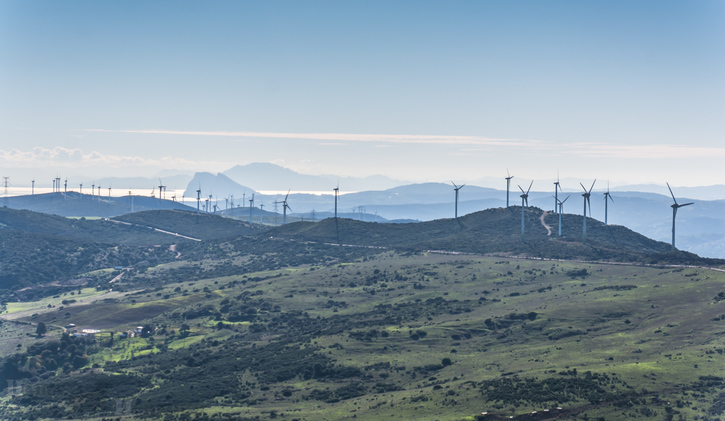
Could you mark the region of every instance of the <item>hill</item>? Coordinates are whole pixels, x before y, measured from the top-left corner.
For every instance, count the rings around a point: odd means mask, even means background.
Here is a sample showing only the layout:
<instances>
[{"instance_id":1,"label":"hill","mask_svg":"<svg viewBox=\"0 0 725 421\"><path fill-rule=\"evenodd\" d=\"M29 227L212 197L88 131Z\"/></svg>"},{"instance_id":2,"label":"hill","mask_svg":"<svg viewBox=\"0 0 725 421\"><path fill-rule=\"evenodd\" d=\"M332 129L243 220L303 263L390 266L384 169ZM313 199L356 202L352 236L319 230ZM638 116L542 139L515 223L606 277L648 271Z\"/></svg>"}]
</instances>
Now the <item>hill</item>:
<instances>
[{"instance_id":1,"label":"hill","mask_svg":"<svg viewBox=\"0 0 725 421\"><path fill-rule=\"evenodd\" d=\"M163 263L118 281L120 287L145 284L150 286L114 296L104 292L92 300L67 294L34 303L8 303L0 333L8 346L0 363L1 415L2 419L65 419L232 420L288 419L292 420L389 419L449 420L550 419L718 419L722 414L723 376L723 273L704 269L661 268L422 253L405 253L268 239L238 240L218 244L227 254L210 253L189 261ZM17 334L34 328L41 322L50 330L43 336ZM78 325L77 335L62 331L70 322ZM93 335L80 334L81 328L104 329ZM261 270L248 270L254 260ZM267 264L289 265L269 270Z\"/></svg>"},{"instance_id":2,"label":"hill","mask_svg":"<svg viewBox=\"0 0 725 421\"><path fill-rule=\"evenodd\" d=\"M79 217L102 217L107 218L128 213L148 210L171 209L182 209L191 210L192 208L176 201L144 196L127 196L119 197L93 196L70 191L65 194L61 193L50 193L9 197L3 198L3 205L12 209L22 209L62 216Z\"/></svg>"},{"instance_id":3,"label":"hill","mask_svg":"<svg viewBox=\"0 0 725 421\"><path fill-rule=\"evenodd\" d=\"M331 175L307 175L270 163L251 163L246 165L238 165L223 172L223 174L239 183L250 186L257 190L285 191L289 189L300 191L329 191L338 184L343 184L347 190L370 190L391 188L405 183L384 176L376 175L362 178L350 177L342 177Z\"/></svg>"},{"instance_id":4,"label":"hill","mask_svg":"<svg viewBox=\"0 0 725 421\"><path fill-rule=\"evenodd\" d=\"M236 219L227 218L217 215L187 211L170 210L168 211L147 211L124 215L113 218L113 220L143 226L151 227L172 233L204 240L220 239L240 236L249 234L249 224Z\"/></svg>"},{"instance_id":5,"label":"hill","mask_svg":"<svg viewBox=\"0 0 725 421\"><path fill-rule=\"evenodd\" d=\"M215 175L207 172L203 172L195 174L188 184L184 193L185 197L193 201L197 199L197 189L201 190L200 196L201 206L204 206L205 201L211 195L215 202L221 200L223 204L225 199L231 199L234 205L248 206L248 203L243 203L245 195L251 199L252 194L256 192L253 189L237 183L224 174L220 173Z\"/></svg>"},{"instance_id":6,"label":"hill","mask_svg":"<svg viewBox=\"0 0 725 421\"><path fill-rule=\"evenodd\" d=\"M454 219L445 219L413 224L383 224L367 223L339 218L337 228L334 219L328 219L316 224L299 222L271 229L267 234L277 237L306 241L329 242L338 243L337 232L339 227L339 241L344 244L383 247L412 251L433 250L486 254L492 253L556 259L576 259L656 263L703 264L723 264L723 261L702 259L695 255L680 251L672 252L669 244L652 240L621 226L606 226L599 221L587 217L587 243L582 243L582 216L562 214L562 237L558 236L558 216L532 207L526 208L524 241L521 240L521 207L516 207L489 209Z\"/></svg>"}]
</instances>

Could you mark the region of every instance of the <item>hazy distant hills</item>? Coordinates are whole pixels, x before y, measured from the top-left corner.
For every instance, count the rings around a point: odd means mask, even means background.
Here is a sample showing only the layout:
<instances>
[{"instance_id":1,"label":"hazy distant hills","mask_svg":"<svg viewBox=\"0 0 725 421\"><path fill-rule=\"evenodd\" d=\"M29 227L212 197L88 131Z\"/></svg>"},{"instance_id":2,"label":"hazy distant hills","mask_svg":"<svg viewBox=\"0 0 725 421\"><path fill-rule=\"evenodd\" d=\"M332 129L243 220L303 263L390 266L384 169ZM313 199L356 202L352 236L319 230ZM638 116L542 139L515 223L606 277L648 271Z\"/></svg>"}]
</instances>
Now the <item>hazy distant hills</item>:
<instances>
[{"instance_id":1,"label":"hazy distant hills","mask_svg":"<svg viewBox=\"0 0 725 421\"><path fill-rule=\"evenodd\" d=\"M349 191L386 189L407 183L380 175L369 176L364 178L348 177L342 177L331 175L311 175L301 174L286 168L270 163L254 163L246 165L238 165L222 173L238 183L249 186L257 190L271 190L282 191L290 189L300 191L330 191L338 185L343 185Z\"/></svg>"},{"instance_id":2,"label":"hazy distant hills","mask_svg":"<svg viewBox=\"0 0 725 421\"><path fill-rule=\"evenodd\" d=\"M281 201L286 190L290 188L288 221L318 219L334 215L332 188L338 185L338 177L305 175L273 164L256 163L232 168L222 173L198 172L193 177L183 175L164 177L161 181L168 186L187 177L186 192L176 199L188 205L134 195L134 211L157 209L196 209L196 190L201 188L201 210L210 196L218 208L231 214L232 201L238 218L248 219L249 200L254 193L254 208L263 206L268 215L261 213L261 220L268 224L281 223ZM429 221L454 217L454 187L447 183L426 183L398 185L401 181L375 176L364 178L339 178L340 192L338 210L340 216L364 221L395 222ZM679 202L695 201L694 205L680 209L677 218L677 248L709 257L725 257L725 200L699 200L700 197L725 197L725 185L703 187L674 187ZM672 200L665 186L643 185L612 188L613 202L609 202L608 223L622 225L653 239L669 242L671 238ZM110 217L131 212L130 198L122 197L90 201L90 196L69 192L66 200L61 194L9 197L5 204L10 208L32 210L66 216L95 216ZM467 185L460 190L458 212L460 216L486 209L506 207L506 190ZM530 194L529 204L543 209L554 210L553 184L536 181ZM561 199L570 196L565 205L565 213L582 215L583 201L581 191L575 189L560 193ZM602 189L592 192L592 217L602 222L605 218ZM159 182L149 179L102 179L103 185L139 184L151 188ZM521 201L517 182L511 185L510 206L520 205ZM293 193L296 191L326 191L330 194ZM259 191L275 191L279 194L262 195ZM501 178L499 185L504 188L506 182ZM567 178L567 185L577 185ZM545 187L553 191L539 191ZM526 179L520 182L527 187ZM272 217L275 210L279 217Z\"/></svg>"},{"instance_id":3,"label":"hazy distant hills","mask_svg":"<svg viewBox=\"0 0 725 421\"><path fill-rule=\"evenodd\" d=\"M234 181L224 174L220 173L215 175L207 172L196 173L188 184L184 193L186 200L196 201L197 195L197 190L201 190L201 201L208 199L209 195L222 202L226 199L234 199L235 205L248 206L247 202L242 204L243 198L251 199L251 195L256 191Z\"/></svg>"},{"instance_id":4,"label":"hazy distant hills","mask_svg":"<svg viewBox=\"0 0 725 421\"><path fill-rule=\"evenodd\" d=\"M54 215L74 217L108 217L146 210L173 209L184 209L191 210L192 208L177 202L145 196L124 196L120 197L94 196L69 191L65 194L61 193L50 193L31 195L6 197L2 199L2 205L12 209L25 209Z\"/></svg>"}]
</instances>

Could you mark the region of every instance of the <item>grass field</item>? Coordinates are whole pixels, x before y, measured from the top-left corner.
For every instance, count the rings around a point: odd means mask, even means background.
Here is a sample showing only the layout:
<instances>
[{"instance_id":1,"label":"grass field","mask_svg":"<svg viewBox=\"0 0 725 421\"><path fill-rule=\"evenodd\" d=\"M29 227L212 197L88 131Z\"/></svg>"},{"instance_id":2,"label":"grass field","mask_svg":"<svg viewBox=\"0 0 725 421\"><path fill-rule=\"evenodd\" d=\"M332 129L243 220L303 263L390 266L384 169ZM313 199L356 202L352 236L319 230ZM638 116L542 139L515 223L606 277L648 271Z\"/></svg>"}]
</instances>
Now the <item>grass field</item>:
<instances>
[{"instance_id":1,"label":"grass field","mask_svg":"<svg viewBox=\"0 0 725 421\"><path fill-rule=\"evenodd\" d=\"M151 379L156 388L135 391L141 406L156 393L172 395L175 376L186 376L185 384L194 382L195 364L168 361L202 360L211 354L240 365L218 375L219 381L235 388L179 411L266 419L284 414L284 419L315 420L364 419L464 420L486 411L501 417L521 417L562 406L561 419L718 419L725 375L725 300L717 299L725 290L725 273L703 269L667 268L433 254L402 255L388 252L350 264L307 266L178 282L116 298L44 313L31 320L68 320L120 330L147 324L165 328L150 341L140 338L118 340L92 357L88 364L111 374L118 369ZM305 378L302 374L270 380L266 376L278 366L295 362L275 360L285 353L309 350L330 366L356 374L349 377ZM241 364L250 352L262 353L266 348L277 350L262 358L270 360L266 371ZM59 304L60 297L45 302L8 304L10 314ZM151 369L176 363L166 374ZM229 320L235 311L252 321ZM189 336L178 334L186 323ZM187 393L187 404L195 399Z\"/></svg>"}]
</instances>

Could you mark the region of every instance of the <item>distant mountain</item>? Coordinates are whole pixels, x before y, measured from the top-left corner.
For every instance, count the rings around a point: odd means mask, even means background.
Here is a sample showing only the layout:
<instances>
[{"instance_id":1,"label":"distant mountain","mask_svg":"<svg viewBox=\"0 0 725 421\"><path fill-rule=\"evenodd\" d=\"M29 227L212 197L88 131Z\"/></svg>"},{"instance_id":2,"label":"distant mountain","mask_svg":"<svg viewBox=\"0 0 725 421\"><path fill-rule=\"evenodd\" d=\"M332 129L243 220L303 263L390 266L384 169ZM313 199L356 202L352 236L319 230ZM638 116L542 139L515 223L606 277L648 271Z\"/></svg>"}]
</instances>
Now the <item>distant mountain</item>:
<instances>
[{"instance_id":1,"label":"distant mountain","mask_svg":"<svg viewBox=\"0 0 725 421\"><path fill-rule=\"evenodd\" d=\"M197 189L201 189L201 200L203 201L211 195L217 200L224 202L225 198L229 198L234 197L235 206L240 205L243 207L249 205L246 203L242 203L243 198L251 199L251 195L256 192L254 190L238 183L221 173L215 175L207 172L196 173L188 184L184 193L185 201L191 200L193 203L197 197Z\"/></svg>"},{"instance_id":2,"label":"distant mountain","mask_svg":"<svg viewBox=\"0 0 725 421\"><path fill-rule=\"evenodd\" d=\"M362 178L350 177L342 177L331 175L313 175L301 174L289 169L270 163L253 163L245 165L238 165L222 173L240 184L250 186L256 190L284 191L289 189L299 191L330 191L339 184L342 190L352 191L385 189L404 184L404 182L379 175L375 175Z\"/></svg>"},{"instance_id":3,"label":"distant mountain","mask_svg":"<svg viewBox=\"0 0 725 421\"><path fill-rule=\"evenodd\" d=\"M94 184L104 186L104 188L111 187L120 191L127 189L157 189L161 182L170 191L187 185L192 178L192 175L173 175L171 176L165 176L161 178L137 177L109 177L96 180Z\"/></svg>"},{"instance_id":4,"label":"distant mountain","mask_svg":"<svg viewBox=\"0 0 725 421\"><path fill-rule=\"evenodd\" d=\"M672 187L677 195L694 199L703 200L725 200L725 185L719 184L719 185L688 187ZM646 192L667 195L670 193L665 185L647 184L639 184L635 185L626 185L611 189L612 191L621 192Z\"/></svg>"}]
</instances>

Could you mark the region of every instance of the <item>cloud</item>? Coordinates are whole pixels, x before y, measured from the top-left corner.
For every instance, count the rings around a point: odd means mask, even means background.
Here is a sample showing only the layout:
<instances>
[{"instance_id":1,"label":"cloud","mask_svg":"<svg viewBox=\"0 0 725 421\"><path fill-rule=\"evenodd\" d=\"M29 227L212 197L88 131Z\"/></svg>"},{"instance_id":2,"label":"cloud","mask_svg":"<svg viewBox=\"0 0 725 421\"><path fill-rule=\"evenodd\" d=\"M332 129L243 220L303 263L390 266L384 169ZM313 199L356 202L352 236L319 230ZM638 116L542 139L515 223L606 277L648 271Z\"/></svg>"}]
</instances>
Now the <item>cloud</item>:
<instances>
[{"instance_id":1,"label":"cloud","mask_svg":"<svg viewBox=\"0 0 725 421\"><path fill-rule=\"evenodd\" d=\"M0 150L0 164L22 167L35 167L43 165L52 165L62 167L83 167L96 166L117 168L126 167L143 166L169 168L186 168L195 169L202 165L229 166L230 163L193 161L181 158L170 157L152 158L146 158L138 156L130 156L106 154L96 151L85 153L80 149L71 149L58 146L51 149L39 147L35 147L25 152L17 149L5 150Z\"/></svg>"},{"instance_id":2,"label":"cloud","mask_svg":"<svg viewBox=\"0 0 725 421\"><path fill-rule=\"evenodd\" d=\"M583 157L600 158L641 159L716 158L725 157L725 148L668 144L625 145L621 144L585 142L560 142L512 138L495 138L478 136L377 134L325 133L289 133L267 132L207 131L153 130L120 130L88 129L87 132L97 132L216 137L228 137L240 139L297 139L318 141L320 145L338 146L343 142L362 142L373 143L378 146L398 144L456 145L465 148L458 150L472 153L481 152L488 152L493 148L504 150L508 148L520 149L539 154L554 155L565 154Z\"/></svg>"},{"instance_id":3,"label":"cloud","mask_svg":"<svg viewBox=\"0 0 725 421\"><path fill-rule=\"evenodd\" d=\"M435 135L408 135L374 134L324 133L287 133L265 132L239 132L217 131L186 131L164 130L118 130L88 129L89 132L100 132L146 134L202 136L234 137L239 138L253 138L294 139L328 141L367 142L384 143L422 144L461 145L496 146L529 146L538 145L545 146L547 142L533 140L515 139L493 138L474 136Z\"/></svg>"},{"instance_id":4,"label":"cloud","mask_svg":"<svg viewBox=\"0 0 725 421\"><path fill-rule=\"evenodd\" d=\"M692 158L721 158L725 157L725 148L692 146L686 145L653 144L645 145L622 145L598 143L575 143L563 145L561 149L564 153L586 157L603 158L634 159L669 159Z\"/></svg>"}]
</instances>

